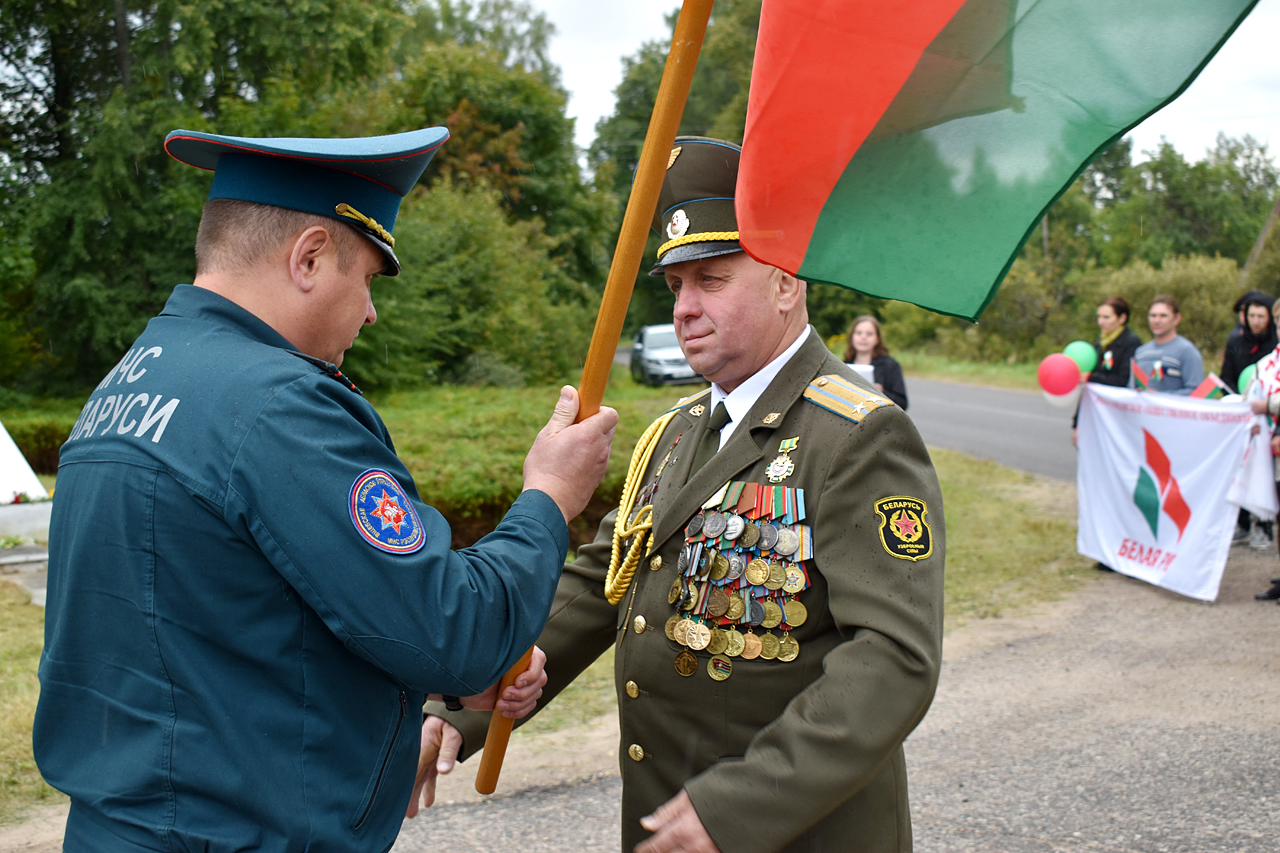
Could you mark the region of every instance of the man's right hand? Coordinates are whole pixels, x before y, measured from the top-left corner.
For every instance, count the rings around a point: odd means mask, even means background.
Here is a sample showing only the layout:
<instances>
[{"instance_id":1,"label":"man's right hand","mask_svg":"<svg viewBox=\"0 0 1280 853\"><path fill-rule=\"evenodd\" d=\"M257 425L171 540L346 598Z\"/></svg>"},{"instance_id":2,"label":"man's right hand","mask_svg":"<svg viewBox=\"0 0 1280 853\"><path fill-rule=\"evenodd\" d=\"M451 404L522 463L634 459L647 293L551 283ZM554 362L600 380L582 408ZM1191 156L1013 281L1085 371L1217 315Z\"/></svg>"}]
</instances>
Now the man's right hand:
<instances>
[{"instance_id":1,"label":"man's right hand","mask_svg":"<svg viewBox=\"0 0 1280 853\"><path fill-rule=\"evenodd\" d=\"M551 418L538 435L524 463L524 490L535 489L545 492L555 501L567 521L580 514L607 471L608 460L618 416L615 410L605 407L579 424L573 424L579 408L578 393L570 386L564 386Z\"/></svg>"}]
</instances>

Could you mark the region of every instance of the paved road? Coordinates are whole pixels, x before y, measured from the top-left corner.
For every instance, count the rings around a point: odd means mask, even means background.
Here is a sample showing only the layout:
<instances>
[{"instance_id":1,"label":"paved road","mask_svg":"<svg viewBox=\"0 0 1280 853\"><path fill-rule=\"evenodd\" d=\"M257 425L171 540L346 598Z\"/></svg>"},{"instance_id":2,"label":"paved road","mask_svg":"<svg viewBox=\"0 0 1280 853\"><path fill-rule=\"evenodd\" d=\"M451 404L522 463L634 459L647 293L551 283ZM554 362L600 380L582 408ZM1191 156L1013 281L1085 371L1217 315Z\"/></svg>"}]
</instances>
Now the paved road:
<instances>
[{"instance_id":1,"label":"paved road","mask_svg":"<svg viewBox=\"0 0 1280 853\"><path fill-rule=\"evenodd\" d=\"M1076 452L1071 443L1071 411L1052 406L1039 394L915 379L908 379L909 412L927 445L957 450L981 458L994 460L1006 466L1072 482L1076 479Z\"/></svg>"}]
</instances>

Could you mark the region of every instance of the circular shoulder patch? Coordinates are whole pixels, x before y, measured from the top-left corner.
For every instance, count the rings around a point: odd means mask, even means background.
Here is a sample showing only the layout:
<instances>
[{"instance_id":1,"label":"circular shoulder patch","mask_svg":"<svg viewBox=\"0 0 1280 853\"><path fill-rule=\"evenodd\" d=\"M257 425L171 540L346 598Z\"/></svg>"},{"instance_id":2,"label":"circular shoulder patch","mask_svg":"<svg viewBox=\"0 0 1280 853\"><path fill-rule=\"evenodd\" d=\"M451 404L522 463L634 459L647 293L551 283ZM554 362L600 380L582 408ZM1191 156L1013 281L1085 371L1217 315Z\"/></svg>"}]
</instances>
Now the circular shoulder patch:
<instances>
[{"instance_id":1,"label":"circular shoulder patch","mask_svg":"<svg viewBox=\"0 0 1280 853\"><path fill-rule=\"evenodd\" d=\"M425 536L421 522L410 500L395 478L383 470L372 469L359 476L351 488L349 499L350 514L354 527L368 543L381 550L396 554L408 554L419 550L425 543Z\"/></svg>"}]
</instances>

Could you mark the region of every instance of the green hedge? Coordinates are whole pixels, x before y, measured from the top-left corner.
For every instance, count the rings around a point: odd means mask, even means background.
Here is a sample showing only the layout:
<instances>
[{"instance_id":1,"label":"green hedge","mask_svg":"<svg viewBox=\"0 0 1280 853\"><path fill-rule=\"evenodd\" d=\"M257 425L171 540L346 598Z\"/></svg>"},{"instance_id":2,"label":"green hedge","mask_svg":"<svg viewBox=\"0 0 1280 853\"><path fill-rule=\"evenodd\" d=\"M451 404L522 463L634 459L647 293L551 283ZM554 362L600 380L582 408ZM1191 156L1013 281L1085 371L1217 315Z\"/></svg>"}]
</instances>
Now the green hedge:
<instances>
[{"instance_id":1,"label":"green hedge","mask_svg":"<svg viewBox=\"0 0 1280 853\"><path fill-rule=\"evenodd\" d=\"M4 426L34 471L39 474L56 474L58 465L60 447L67 439L75 423L75 417L63 417L46 415L10 416L4 420Z\"/></svg>"}]
</instances>

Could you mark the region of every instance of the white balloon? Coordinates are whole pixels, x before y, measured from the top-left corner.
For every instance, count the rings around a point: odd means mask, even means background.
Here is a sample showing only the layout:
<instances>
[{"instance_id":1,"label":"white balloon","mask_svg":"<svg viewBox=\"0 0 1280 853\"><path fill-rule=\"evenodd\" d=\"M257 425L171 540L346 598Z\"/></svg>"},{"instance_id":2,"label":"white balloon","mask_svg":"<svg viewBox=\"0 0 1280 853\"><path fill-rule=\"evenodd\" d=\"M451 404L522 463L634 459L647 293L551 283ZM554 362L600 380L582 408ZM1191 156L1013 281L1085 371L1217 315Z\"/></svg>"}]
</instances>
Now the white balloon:
<instances>
[{"instance_id":1,"label":"white balloon","mask_svg":"<svg viewBox=\"0 0 1280 853\"><path fill-rule=\"evenodd\" d=\"M1042 393L1047 402L1056 407L1065 408L1073 408L1077 405L1082 393L1084 382L1075 387L1072 391L1065 394L1057 395L1052 394L1042 389Z\"/></svg>"}]
</instances>

